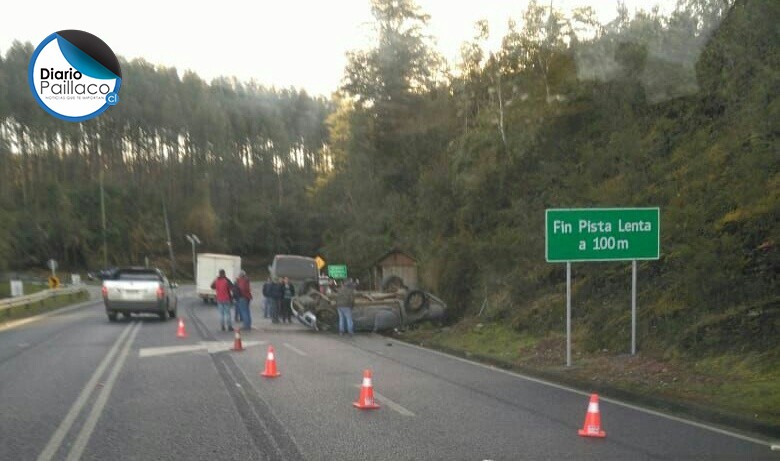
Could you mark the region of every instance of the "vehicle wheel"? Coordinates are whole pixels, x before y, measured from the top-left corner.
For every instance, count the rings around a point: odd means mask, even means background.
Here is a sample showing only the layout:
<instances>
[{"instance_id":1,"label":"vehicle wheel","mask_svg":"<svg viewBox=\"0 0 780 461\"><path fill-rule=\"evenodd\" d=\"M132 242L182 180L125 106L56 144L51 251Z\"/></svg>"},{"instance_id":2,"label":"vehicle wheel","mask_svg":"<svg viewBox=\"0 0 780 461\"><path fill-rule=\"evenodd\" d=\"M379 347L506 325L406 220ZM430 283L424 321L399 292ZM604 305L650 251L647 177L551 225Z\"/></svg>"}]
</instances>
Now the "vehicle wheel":
<instances>
[{"instance_id":1,"label":"vehicle wheel","mask_svg":"<svg viewBox=\"0 0 780 461\"><path fill-rule=\"evenodd\" d=\"M428 299L425 293L421 290L411 290L406 296L404 302L404 307L407 312L417 312L425 308L428 303Z\"/></svg>"},{"instance_id":2,"label":"vehicle wheel","mask_svg":"<svg viewBox=\"0 0 780 461\"><path fill-rule=\"evenodd\" d=\"M382 282L382 289L384 292L393 293L398 291L401 289L406 287L402 278L396 275L391 275L384 278Z\"/></svg>"},{"instance_id":3,"label":"vehicle wheel","mask_svg":"<svg viewBox=\"0 0 780 461\"><path fill-rule=\"evenodd\" d=\"M203 303L205 304L209 304L209 302L208 298L204 297L205 298L202 298Z\"/></svg>"},{"instance_id":4,"label":"vehicle wheel","mask_svg":"<svg viewBox=\"0 0 780 461\"><path fill-rule=\"evenodd\" d=\"M163 322L168 320L169 316L168 306L166 305L163 309L159 314L159 316L161 320Z\"/></svg>"},{"instance_id":5,"label":"vehicle wheel","mask_svg":"<svg viewBox=\"0 0 780 461\"><path fill-rule=\"evenodd\" d=\"M124 319L129 321L131 318L131 313L127 312L128 313L122 313L123 319Z\"/></svg>"},{"instance_id":6,"label":"vehicle wheel","mask_svg":"<svg viewBox=\"0 0 780 461\"><path fill-rule=\"evenodd\" d=\"M107 315L110 322L116 322L117 320L117 313L115 312L107 312Z\"/></svg>"},{"instance_id":7,"label":"vehicle wheel","mask_svg":"<svg viewBox=\"0 0 780 461\"><path fill-rule=\"evenodd\" d=\"M169 311L169 317L172 318L176 318L177 316L177 308L172 309L174 310Z\"/></svg>"},{"instance_id":8,"label":"vehicle wheel","mask_svg":"<svg viewBox=\"0 0 780 461\"><path fill-rule=\"evenodd\" d=\"M337 311L333 308L319 309L315 313L317 320L317 325L318 329L325 331L338 331L338 323L339 319Z\"/></svg>"}]
</instances>

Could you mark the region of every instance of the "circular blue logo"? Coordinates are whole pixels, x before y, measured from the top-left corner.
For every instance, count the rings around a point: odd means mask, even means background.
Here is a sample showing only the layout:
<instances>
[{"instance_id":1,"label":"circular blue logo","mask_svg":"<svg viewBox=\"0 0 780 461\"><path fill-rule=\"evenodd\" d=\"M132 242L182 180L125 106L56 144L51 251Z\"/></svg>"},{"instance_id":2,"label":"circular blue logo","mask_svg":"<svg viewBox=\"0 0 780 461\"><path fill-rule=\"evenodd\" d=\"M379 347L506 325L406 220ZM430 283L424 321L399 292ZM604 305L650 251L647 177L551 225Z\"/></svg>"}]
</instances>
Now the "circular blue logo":
<instances>
[{"instance_id":1,"label":"circular blue logo","mask_svg":"<svg viewBox=\"0 0 780 461\"><path fill-rule=\"evenodd\" d=\"M62 30L48 36L36 48L31 59L28 72L28 79L31 90L36 100L42 108L52 115L63 120L75 122L88 120L99 115L109 107L117 104L119 100L118 94L121 84L121 71L118 60L111 49L99 38L87 32L76 30Z\"/></svg>"}]
</instances>

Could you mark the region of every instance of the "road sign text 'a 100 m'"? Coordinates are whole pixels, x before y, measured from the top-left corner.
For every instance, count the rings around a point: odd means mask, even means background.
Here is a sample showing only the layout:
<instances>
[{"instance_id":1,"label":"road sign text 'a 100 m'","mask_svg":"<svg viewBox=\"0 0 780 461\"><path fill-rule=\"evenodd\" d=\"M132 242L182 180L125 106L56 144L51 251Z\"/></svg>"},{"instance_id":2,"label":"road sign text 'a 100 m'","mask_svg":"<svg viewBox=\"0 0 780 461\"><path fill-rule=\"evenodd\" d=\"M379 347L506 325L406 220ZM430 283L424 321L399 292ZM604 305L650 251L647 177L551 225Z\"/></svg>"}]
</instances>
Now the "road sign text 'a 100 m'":
<instances>
[{"instance_id":1,"label":"road sign text 'a 100 m'","mask_svg":"<svg viewBox=\"0 0 780 461\"><path fill-rule=\"evenodd\" d=\"M637 260L650 260L659 258L660 248L660 208L585 208L583 209L546 209L546 261L551 262Z\"/></svg>"}]
</instances>

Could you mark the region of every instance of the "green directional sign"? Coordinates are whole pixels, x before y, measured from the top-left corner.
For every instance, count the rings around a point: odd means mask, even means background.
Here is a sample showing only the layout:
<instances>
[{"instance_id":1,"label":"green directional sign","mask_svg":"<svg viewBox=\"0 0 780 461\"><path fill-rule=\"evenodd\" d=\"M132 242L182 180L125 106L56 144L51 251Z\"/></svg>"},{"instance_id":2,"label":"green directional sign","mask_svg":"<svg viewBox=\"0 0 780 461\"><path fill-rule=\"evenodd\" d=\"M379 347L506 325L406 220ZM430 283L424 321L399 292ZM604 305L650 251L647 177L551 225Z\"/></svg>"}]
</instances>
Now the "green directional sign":
<instances>
[{"instance_id":1,"label":"green directional sign","mask_svg":"<svg viewBox=\"0 0 780 461\"><path fill-rule=\"evenodd\" d=\"M589 208L587 209L546 209L546 261L553 262L637 260L653 260L659 258L660 248L660 208Z\"/></svg>"},{"instance_id":2,"label":"green directional sign","mask_svg":"<svg viewBox=\"0 0 780 461\"><path fill-rule=\"evenodd\" d=\"M347 265L328 265L328 277L339 280L340 279L347 279Z\"/></svg>"}]
</instances>

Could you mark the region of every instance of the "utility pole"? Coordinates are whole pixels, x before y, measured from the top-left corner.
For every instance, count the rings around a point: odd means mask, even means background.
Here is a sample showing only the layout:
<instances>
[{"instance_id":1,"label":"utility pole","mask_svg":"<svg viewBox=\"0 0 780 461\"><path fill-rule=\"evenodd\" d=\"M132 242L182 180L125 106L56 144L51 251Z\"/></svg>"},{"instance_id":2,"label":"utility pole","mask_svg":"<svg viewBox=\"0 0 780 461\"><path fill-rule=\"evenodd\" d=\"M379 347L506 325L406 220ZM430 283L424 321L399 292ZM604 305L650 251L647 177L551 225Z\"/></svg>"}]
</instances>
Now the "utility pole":
<instances>
[{"instance_id":1,"label":"utility pole","mask_svg":"<svg viewBox=\"0 0 780 461\"><path fill-rule=\"evenodd\" d=\"M196 245L201 243L197 235L193 234L185 234L185 238L190 242L192 246L192 250L193 278L195 283L197 284L197 272L196 249Z\"/></svg>"},{"instance_id":2,"label":"utility pole","mask_svg":"<svg viewBox=\"0 0 780 461\"><path fill-rule=\"evenodd\" d=\"M105 209L104 186L104 179L103 181L104 172L102 168L101 169L99 177L100 189L101 214L102 222L102 232L103 254L103 268L107 269L108 265L107 260L107 247L106 224L106 213Z\"/></svg>"},{"instance_id":3,"label":"utility pole","mask_svg":"<svg viewBox=\"0 0 780 461\"><path fill-rule=\"evenodd\" d=\"M175 280L176 274L176 263L172 244L171 235L168 217L167 210L164 199L163 200L163 209L167 239L167 243L169 250L169 255L170 257L172 270L171 271L171 279Z\"/></svg>"}]
</instances>

